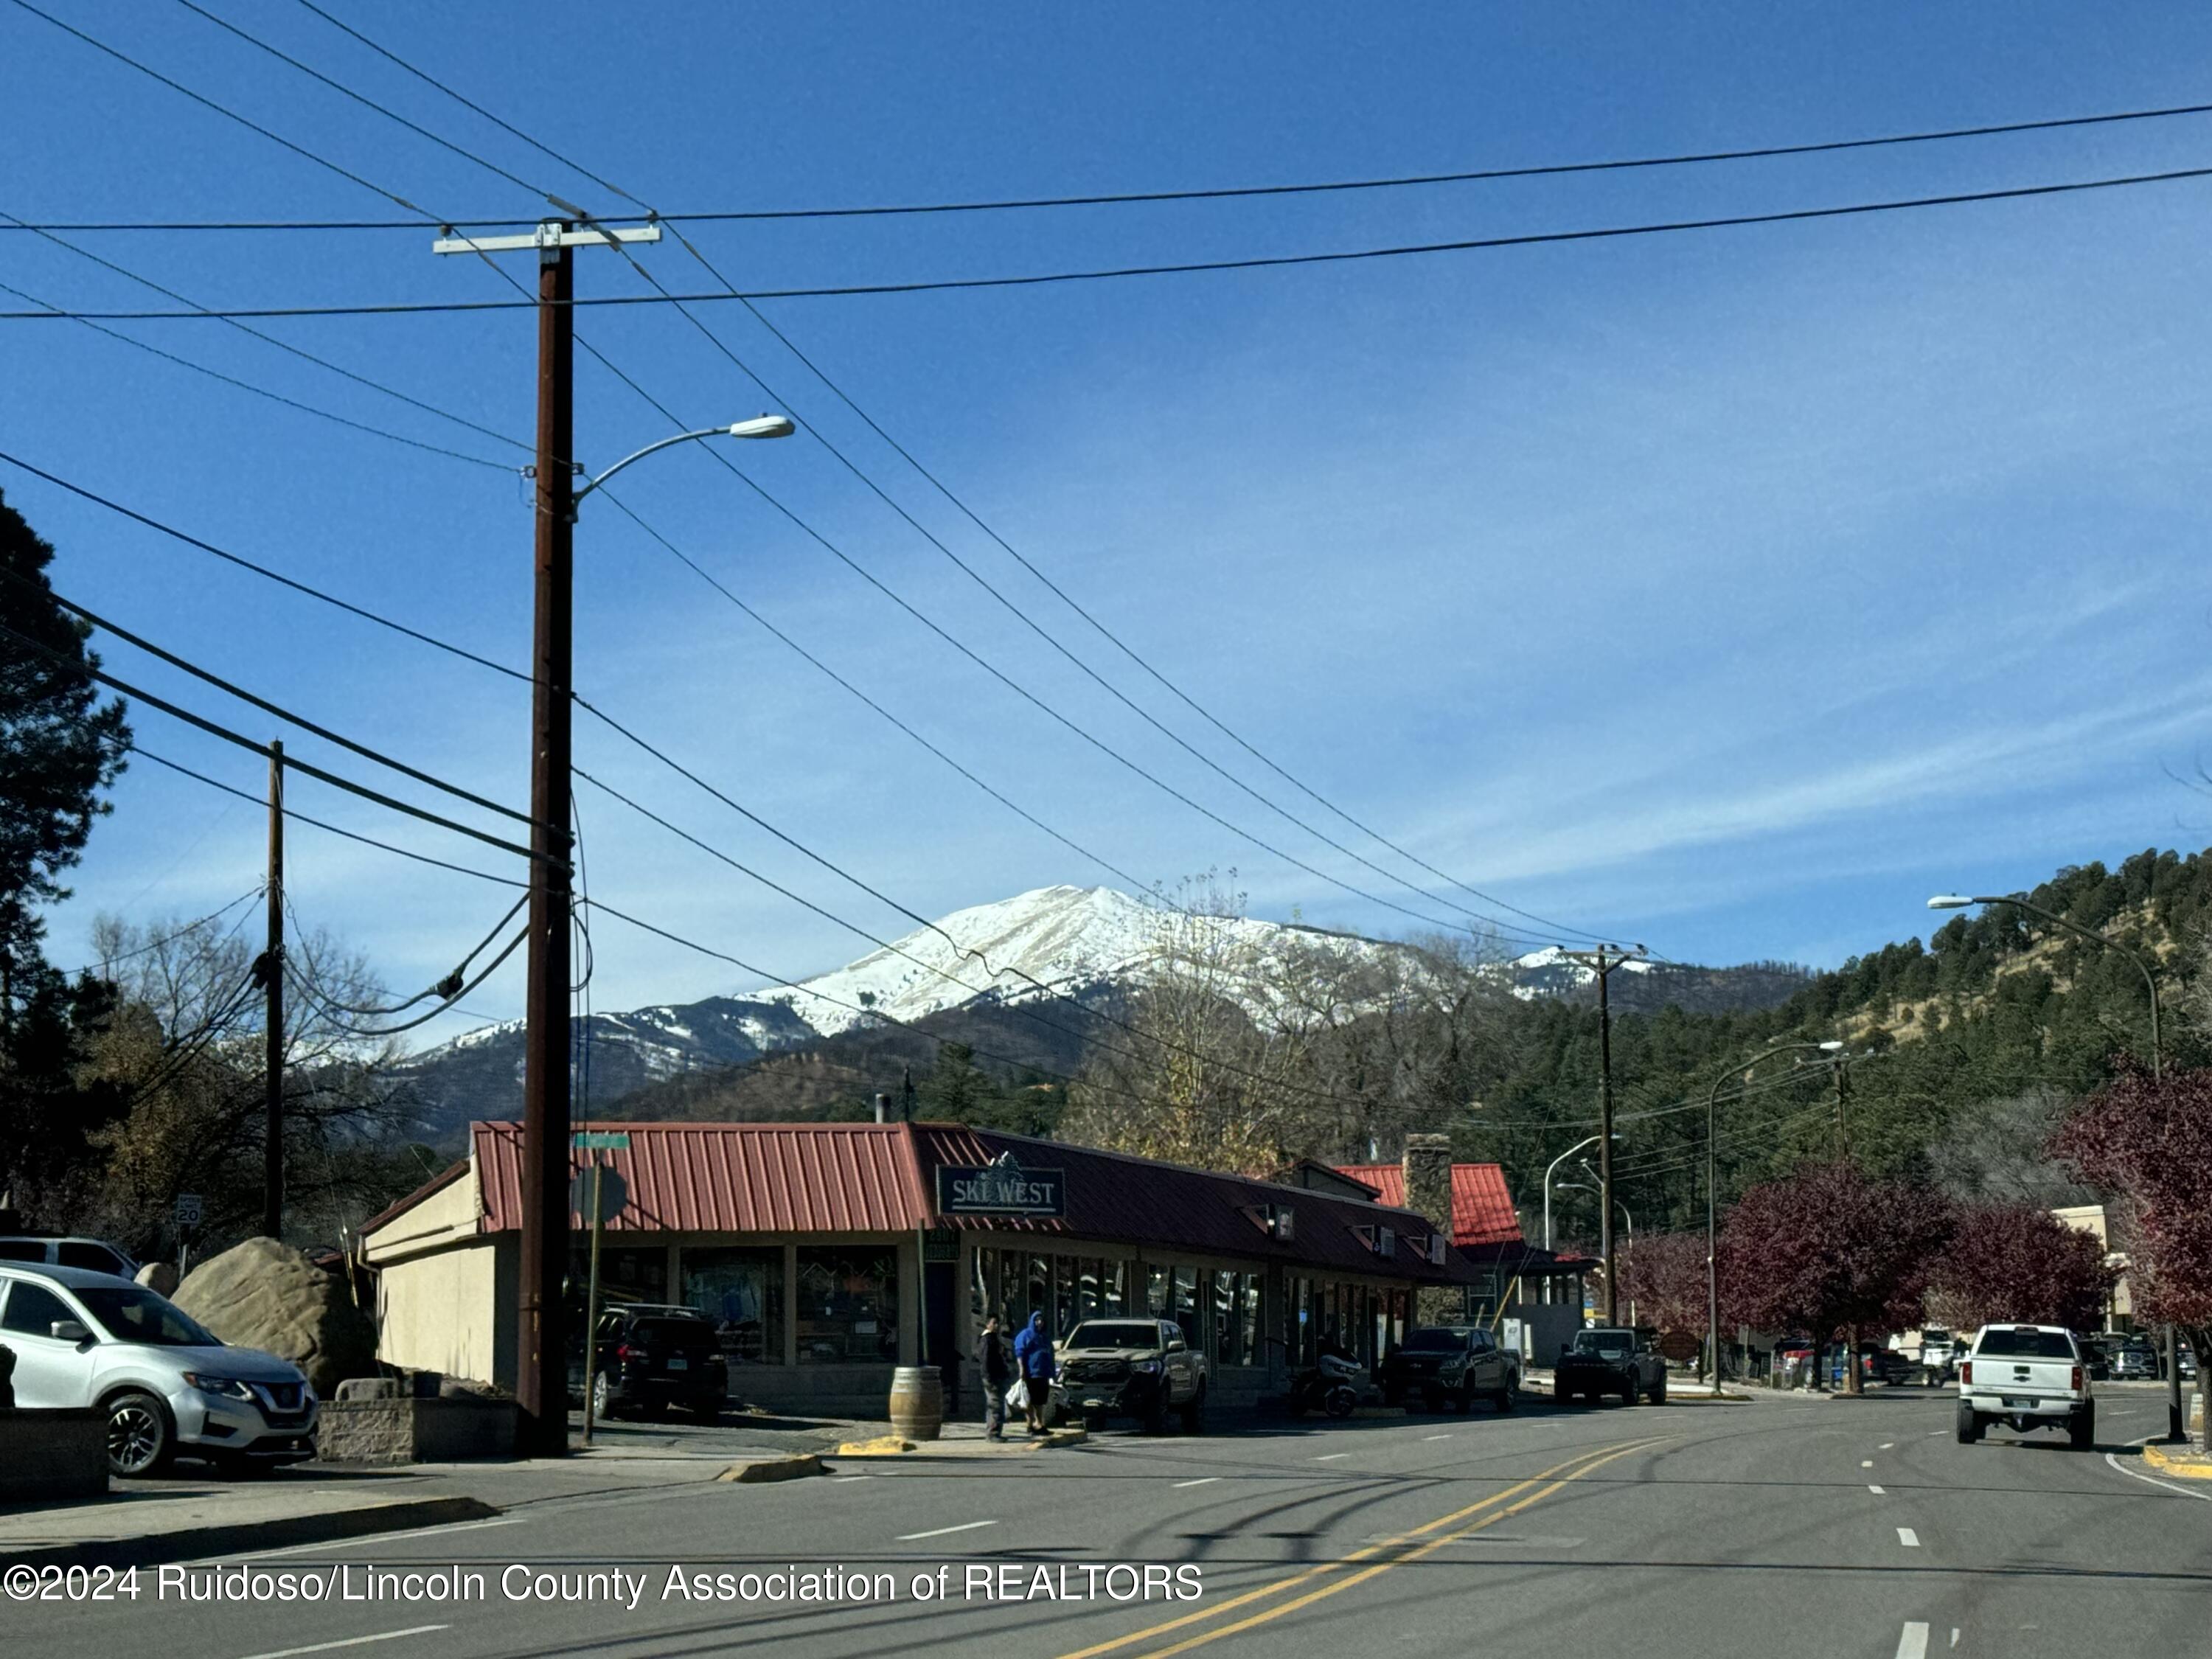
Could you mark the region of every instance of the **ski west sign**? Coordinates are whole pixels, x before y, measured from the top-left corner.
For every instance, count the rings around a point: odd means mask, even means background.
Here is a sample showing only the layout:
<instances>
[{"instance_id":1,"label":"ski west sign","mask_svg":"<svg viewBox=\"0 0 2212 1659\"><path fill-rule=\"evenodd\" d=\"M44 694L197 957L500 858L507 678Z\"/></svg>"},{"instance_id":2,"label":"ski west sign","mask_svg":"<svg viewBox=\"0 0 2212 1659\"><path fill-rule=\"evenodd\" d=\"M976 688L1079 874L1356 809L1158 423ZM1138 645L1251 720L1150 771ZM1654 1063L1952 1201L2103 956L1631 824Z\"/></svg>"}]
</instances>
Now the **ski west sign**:
<instances>
[{"instance_id":1,"label":"ski west sign","mask_svg":"<svg viewBox=\"0 0 2212 1659\"><path fill-rule=\"evenodd\" d=\"M937 1171L938 1210L944 1216L992 1216L1030 1218L1063 1218L1066 1213L1065 1176L1061 1169L1024 1169L1007 1157L986 1166L939 1165Z\"/></svg>"}]
</instances>

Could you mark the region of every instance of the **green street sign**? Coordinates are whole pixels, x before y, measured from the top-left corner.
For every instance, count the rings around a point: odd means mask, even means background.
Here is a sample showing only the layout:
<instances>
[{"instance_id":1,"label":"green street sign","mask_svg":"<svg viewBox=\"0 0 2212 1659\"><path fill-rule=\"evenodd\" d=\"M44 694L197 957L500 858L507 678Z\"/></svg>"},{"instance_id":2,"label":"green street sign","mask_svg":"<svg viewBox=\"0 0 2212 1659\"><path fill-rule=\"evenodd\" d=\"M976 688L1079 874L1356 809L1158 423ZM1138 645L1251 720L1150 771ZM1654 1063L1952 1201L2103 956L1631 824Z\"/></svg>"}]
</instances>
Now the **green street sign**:
<instances>
[{"instance_id":1,"label":"green street sign","mask_svg":"<svg viewBox=\"0 0 2212 1659\"><path fill-rule=\"evenodd\" d=\"M631 1144L627 1132L581 1132L573 1135L573 1145L576 1150L629 1150Z\"/></svg>"}]
</instances>

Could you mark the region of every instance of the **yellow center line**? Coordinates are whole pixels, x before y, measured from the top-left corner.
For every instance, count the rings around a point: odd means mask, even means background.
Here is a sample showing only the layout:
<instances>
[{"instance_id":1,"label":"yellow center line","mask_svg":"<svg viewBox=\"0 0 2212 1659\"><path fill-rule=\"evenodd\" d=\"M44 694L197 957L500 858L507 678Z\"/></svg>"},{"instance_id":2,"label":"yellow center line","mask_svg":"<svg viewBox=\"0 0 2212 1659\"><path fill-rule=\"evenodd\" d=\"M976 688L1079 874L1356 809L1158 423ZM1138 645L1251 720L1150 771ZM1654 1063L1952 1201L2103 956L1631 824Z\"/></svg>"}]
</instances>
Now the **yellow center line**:
<instances>
[{"instance_id":1,"label":"yellow center line","mask_svg":"<svg viewBox=\"0 0 2212 1659\"><path fill-rule=\"evenodd\" d=\"M1194 1635L1171 1645L1150 1651L1144 1659L1164 1659L1280 1618L1389 1571L1392 1567L1419 1558L1528 1509L1606 1464L1655 1443L1656 1440L1629 1444L1589 1462L1532 1495L1494 1512L1335 1582L1324 1584L1293 1600L1231 1624ZM1419 1530L1426 1531L1446 1522L1438 1522Z\"/></svg>"},{"instance_id":2,"label":"yellow center line","mask_svg":"<svg viewBox=\"0 0 2212 1659\"><path fill-rule=\"evenodd\" d=\"M1657 1442L1655 1438L1583 1452L1486 1498L1416 1528L1401 1538L1365 1547L1334 1561L1322 1564L1287 1578L1243 1593L1233 1598L1130 1634L1061 1656L1060 1659L1092 1659L1202 1620L1214 1619L1249 1603L1283 1593L1391 1548L1401 1547L1404 1542L1465 1519L1494 1505L1503 1504L1593 1457L1604 1462Z\"/></svg>"}]
</instances>

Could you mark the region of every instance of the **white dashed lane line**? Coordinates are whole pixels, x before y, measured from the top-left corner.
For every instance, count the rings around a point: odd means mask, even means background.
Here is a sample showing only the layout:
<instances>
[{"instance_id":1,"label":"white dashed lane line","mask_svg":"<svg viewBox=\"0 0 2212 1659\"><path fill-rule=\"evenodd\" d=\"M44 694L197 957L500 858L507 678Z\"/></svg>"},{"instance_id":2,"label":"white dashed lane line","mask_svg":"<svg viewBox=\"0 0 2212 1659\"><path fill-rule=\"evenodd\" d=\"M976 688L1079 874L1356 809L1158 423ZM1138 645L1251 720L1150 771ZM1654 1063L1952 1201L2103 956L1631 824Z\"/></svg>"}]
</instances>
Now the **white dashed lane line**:
<instances>
[{"instance_id":1,"label":"white dashed lane line","mask_svg":"<svg viewBox=\"0 0 2212 1659\"><path fill-rule=\"evenodd\" d=\"M1173 1483L1176 1489L1186 1489L1218 1481L1223 1477L1202 1477Z\"/></svg>"},{"instance_id":2,"label":"white dashed lane line","mask_svg":"<svg viewBox=\"0 0 2212 1659\"><path fill-rule=\"evenodd\" d=\"M900 1535L895 1541L915 1541L981 1528L998 1524L996 1520L983 1520L907 1534Z\"/></svg>"},{"instance_id":3,"label":"white dashed lane line","mask_svg":"<svg viewBox=\"0 0 2212 1659\"><path fill-rule=\"evenodd\" d=\"M1870 1493L1876 1495L1885 1495L1885 1488L1879 1485L1870 1484L1868 1488Z\"/></svg>"},{"instance_id":4,"label":"white dashed lane line","mask_svg":"<svg viewBox=\"0 0 2212 1659\"><path fill-rule=\"evenodd\" d=\"M1901 1527L1897 1528L1898 1540L1900 1546L1906 1547L1918 1547L1920 1542L1913 1528Z\"/></svg>"},{"instance_id":5,"label":"white dashed lane line","mask_svg":"<svg viewBox=\"0 0 2212 1659\"><path fill-rule=\"evenodd\" d=\"M1896 1659L1925 1659L1929 1628L1925 1622L1908 1622L1904 1625L1896 1652Z\"/></svg>"},{"instance_id":6,"label":"white dashed lane line","mask_svg":"<svg viewBox=\"0 0 2212 1659\"><path fill-rule=\"evenodd\" d=\"M1863 1460L1860 1466L1863 1468L1870 1468L1874 1467L1873 1460Z\"/></svg>"},{"instance_id":7,"label":"white dashed lane line","mask_svg":"<svg viewBox=\"0 0 2212 1659\"><path fill-rule=\"evenodd\" d=\"M1444 1433L1423 1437L1424 1442L1431 1442L1445 1440L1454 1437L1450 1433Z\"/></svg>"},{"instance_id":8,"label":"white dashed lane line","mask_svg":"<svg viewBox=\"0 0 2212 1659\"><path fill-rule=\"evenodd\" d=\"M1335 1461L1350 1456L1350 1453L1342 1452L1339 1453L1325 1455L1316 1457L1313 1461L1322 1462Z\"/></svg>"},{"instance_id":9,"label":"white dashed lane line","mask_svg":"<svg viewBox=\"0 0 2212 1659\"><path fill-rule=\"evenodd\" d=\"M1878 1449L1887 1450L1894 1449L1895 1443L1882 1443L1878 1448Z\"/></svg>"},{"instance_id":10,"label":"white dashed lane line","mask_svg":"<svg viewBox=\"0 0 2212 1659\"><path fill-rule=\"evenodd\" d=\"M295 1659L296 1656L309 1655L445 1631L451 1627L447 1625L435 1624L325 1642L248 1656L246 1659Z\"/></svg>"}]
</instances>

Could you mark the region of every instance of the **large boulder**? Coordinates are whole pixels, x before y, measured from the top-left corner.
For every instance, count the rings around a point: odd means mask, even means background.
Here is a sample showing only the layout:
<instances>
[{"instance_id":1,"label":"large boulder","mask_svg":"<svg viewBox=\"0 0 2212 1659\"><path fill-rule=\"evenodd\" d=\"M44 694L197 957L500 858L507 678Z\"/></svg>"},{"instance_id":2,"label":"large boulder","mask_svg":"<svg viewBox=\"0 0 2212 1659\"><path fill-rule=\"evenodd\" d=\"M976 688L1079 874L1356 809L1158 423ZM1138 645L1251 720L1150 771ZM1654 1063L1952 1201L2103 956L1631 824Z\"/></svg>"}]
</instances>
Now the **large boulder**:
<instances>
[{"instance_id":1,"label":"large boulder","mask_svg":"<svg viewBox=\"0 0 2212 1659\"><path fill-rule=\"evenodd\" d=\"M176 1267L165 1261L156 1261L141 1267L136 1275L136 1282L163 1297L173 1297L179 1283Z\"/></svg>"},{"instance_id":2,"label":"large boulder","mask_svg":"<svg viewBox=\"0 0 2212 1659\"><path fill-rule=\"evenodd\" d=\"M370 1320L352 1304L344 1282L316 1268L302 1254L270 1237L254 1237L202 1263L185 1277L172 1299L227 1344L264 1350L299 1364L320 1397L331 1399L341 1379L375 1373L375 1334Z\"/></svg>"}]
</instances>

